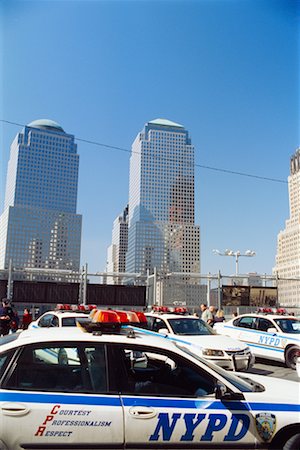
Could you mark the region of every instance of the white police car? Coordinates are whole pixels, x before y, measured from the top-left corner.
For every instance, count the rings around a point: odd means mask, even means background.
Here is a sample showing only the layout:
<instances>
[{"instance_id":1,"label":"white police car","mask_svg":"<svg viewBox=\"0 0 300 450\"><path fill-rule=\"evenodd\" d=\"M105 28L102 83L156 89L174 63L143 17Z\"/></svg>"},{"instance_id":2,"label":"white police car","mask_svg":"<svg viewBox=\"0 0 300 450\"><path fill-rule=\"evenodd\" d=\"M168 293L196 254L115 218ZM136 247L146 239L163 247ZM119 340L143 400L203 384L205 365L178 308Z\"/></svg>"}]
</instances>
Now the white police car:
<instances>
[{"instance_id":1,"label":"white police car","mask_svg":"<svg viewBox=\"0 0 300 450\"><path fill-rule=\"evenodd\" d=\"M28 329L34 329L44 327L48 328L51 327L76 327L76 320L79 319L87 318L87 314L93 309L97 307L93 305L93 308L89 308L85 307L78 309L78 305L64 305L60 304L62 305L57 305L56 310L48 311L43 314L34 321L29 324Z\"/></svg>"},{"instance_id":2,"label":"white police car","mask_svg":"<svg viewBox=\"0 0 300 450\"><path fill-rule=\"evenodd\" d=\"M299 448L300 440L299 383L255 375L247 376L226 371L200 357L178 342L169 340L158 334L149 336L141 329L129 326L122 330L118 314L113 311L103 311L98 314L102 324L92 322L88 328L90 332L85 332L78 328L55 328L25 331L21 333L8 335L0 339L0 450L38 449L167 449L252 448L289 450ZM143 364L135 362L134 355L144 355ZM70 357L60 360L59 353L67 350Z\"/></svg>"},{"instance_id":3,"label":"white police car","mask_svg":"<svg viewBox=\"0 0 300 450\"><path fill-rule=\"evenodd\" d=\"M187 315L185 308L175 308L171 313L169 308L162 307L145 314L148 324L148 328L153 331L168 335L168 338L172 338L172 335L177 335L177 339L181 339L198 347L197 353L204 358L226 369L232 370L243 371L253 366L255 359L248 346L242 342L226 336L219 335L208 325L201 319L192 315Z\"/></svg>"},{"instance_id":4,"label":"white police car","mask_svg":"<svg viewBox=\"0 0 300 450\"><path fill-rule=\"evenodd\" d=\"M223 323L215 323L216 332L244 341L251 349L255 356L283 362L292 369L296 369L296 363L297 359L300 355L300 319L293 316L289 316L280 314L270 314L264 315L255 313L253 314L244 314Z\"/></svg>"}]
</instances>

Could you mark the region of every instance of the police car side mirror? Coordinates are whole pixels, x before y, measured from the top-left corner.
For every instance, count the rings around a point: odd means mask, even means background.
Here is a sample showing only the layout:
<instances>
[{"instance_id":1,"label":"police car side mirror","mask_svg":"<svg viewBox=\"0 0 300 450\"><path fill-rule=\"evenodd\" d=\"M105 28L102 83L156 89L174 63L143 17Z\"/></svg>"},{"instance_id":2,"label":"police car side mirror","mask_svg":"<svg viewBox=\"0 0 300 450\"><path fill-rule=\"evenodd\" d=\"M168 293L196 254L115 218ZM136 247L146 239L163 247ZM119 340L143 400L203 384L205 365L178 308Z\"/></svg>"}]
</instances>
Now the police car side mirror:
<instances>
[{"instance_id":1,"label":"police car side mirror","mask_svg":"<svg viewBox=\"0 0 300 450\"><path fill-rule=\"evenodd\" d=\"M271 327L267 329L268 334L269 333L273 333L271 334L277 333L277 331L275 327Z\"/></svg>"},{"instance_id":2,"label":"police car side mirror","mask_svg":"<svg viewBox=\"0 0 300 450\"><path fill-rule=\"evenodd\" d=\"M166 335L167 334L169 334L169 332L167 328L162 328L158 330L158 333Z\"/></svg>"},{"instance_id":3,"label":"police car side mirror","mask_svg":"<svg viewBox=\"0 0 300 450\"><path fill-rule=\"evenodd\" d=\"M230 400L244 400L244 395L240 392L233 392L229 390L228 389L222 382L218 381L217 382L215 392L216 399L219 399L223 401Z\"/></svg>"}]
</instances>

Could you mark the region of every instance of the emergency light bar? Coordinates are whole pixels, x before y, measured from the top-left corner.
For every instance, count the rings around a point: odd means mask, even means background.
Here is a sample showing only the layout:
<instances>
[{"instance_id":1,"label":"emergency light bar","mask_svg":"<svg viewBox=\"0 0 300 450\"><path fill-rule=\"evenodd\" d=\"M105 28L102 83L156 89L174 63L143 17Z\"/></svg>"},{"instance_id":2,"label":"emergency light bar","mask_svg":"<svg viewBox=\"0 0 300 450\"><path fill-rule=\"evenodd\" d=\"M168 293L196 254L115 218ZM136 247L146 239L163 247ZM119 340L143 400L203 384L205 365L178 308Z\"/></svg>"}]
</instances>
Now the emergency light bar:
<instances>
[{"instance_id":1,"label":"emergency light bar","mask_svg":"<svg viewBox=\"0 0 300 450\"><path fill-rule=\"evenodd\" d=\"M163 314L164 313L183 314L188 314L188 312L187 308L183 307L176 307L158 306L152 306L152 311L154 312Z\"/></svg>"},{"instance_id":2,"label":"emergency light bar","mask_svg":"<svg viewBox=\"0 0 300 450\"><path fill-rule=\"evenodd\" d=\"M143 312L129 311L115 310L109 309L105 310L101 309L93 309L89 316L89 320L85 320L77 319L78 326L84 329L84 331L90 332L109 333L119 333L122 327L123 326L134 325L140 328L147 328L147 321L146 317Z\"/></svg>"},{"instance_id":3,"label":"emergency light bar","mask_svg":"<svg viewBox=\"0 0 300 450\"><path fill-rule=\"evenodd\" d=\"M286 309L284 308L259 308L257 312L257 313L262 314L275 314L284 315L288 315L288 313Z\"/></svg>"},{"instance_id":4,"label":"emergency light bar","mask_svg":"<svg viewBox=\"0 0 300 450\"><path fill-rule=\"evenodd\" d=\"M89 312L98 307L96 305L92 305L74 304L57 304L55 310L60 311L85 312Z\"/></svg>"}]
</instances>

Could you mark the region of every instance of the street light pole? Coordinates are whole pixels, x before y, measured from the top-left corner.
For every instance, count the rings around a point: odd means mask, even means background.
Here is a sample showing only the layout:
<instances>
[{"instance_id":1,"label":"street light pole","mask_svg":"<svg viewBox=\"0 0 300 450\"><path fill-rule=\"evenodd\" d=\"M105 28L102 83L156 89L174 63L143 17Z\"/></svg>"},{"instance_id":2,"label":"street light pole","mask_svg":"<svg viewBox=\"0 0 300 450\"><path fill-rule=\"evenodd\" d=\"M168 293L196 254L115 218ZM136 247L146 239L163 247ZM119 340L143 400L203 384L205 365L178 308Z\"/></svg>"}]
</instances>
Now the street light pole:
<instances>
[{"instance_id":1,"label":"street light pole","mask_svg":"<svg viewBox=\"0 0 300 450\"><path fill-rule=\"evenodd\" d=\"M221 256L230 256L235 257L235 261L236 275L237 276L239 272L239 267L238 265L239 261L239 257L252 257L256 255L256 252L252 250L248 250L244 253L242 253L239 251L240 250L234 251L230 249L226 249L223 253L216 249L215 248L212 252Z\"/></svg>"}]
</instances>

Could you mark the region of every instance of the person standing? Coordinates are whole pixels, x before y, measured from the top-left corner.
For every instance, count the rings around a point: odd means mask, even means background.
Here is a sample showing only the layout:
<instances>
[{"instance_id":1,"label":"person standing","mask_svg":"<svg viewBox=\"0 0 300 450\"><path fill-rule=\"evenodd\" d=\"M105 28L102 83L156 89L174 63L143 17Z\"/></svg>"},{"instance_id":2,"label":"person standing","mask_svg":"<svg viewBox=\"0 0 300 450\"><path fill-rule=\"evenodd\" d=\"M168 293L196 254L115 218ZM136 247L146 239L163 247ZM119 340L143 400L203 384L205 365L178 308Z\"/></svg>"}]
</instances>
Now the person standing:
<instances>
[{"instance_id":1,"label":"person standing","mask_svg":"<svg viewBox=\"0 0 300 450\"><path fill-rule=\"evenodd\" d=\"M209 311L211 312L212 316L213 319L211 323L209 323L212 327L215 321L215 319L216 311L217 311L215 306L211 305L209 307Z\"/></svg>"},{"instance_id":2,"label":"person standing","mask_svg":"<svg viewBox=\"0 0 300 450\"><path fill-rule=\"evenodd\" d=\"M201 304L200 307L201 313L202 311L201 318L203 320L210 325L214 324L213 323L213 316L211 312L207 306L206 304Z\"/></svg>"},{"instance_id":3,"label":"person standing","mask_svg":"<svg viewBox=\"0 0 300 450\"><path fill-rule=\"evenodd\" d=\"M19 326L20 319L18 313L17 309L12 303L11 305L12 313L10 325L11 332L14 333L18 330Z\"/></svg>"},{"instance_id":4,"label":"person standing","mask_svg":"<svg viewBox=\"0 0 300 450\"><path fill-rule=\"evenodd\" d=\"M27 308L25 308L23 313L22 324L22 328L23 330L27 329L29 324L31 323L32 319L32 314L31 314L29 309Z\"/></svg>"},{"instance_id":5,"label":"person standing","mask_svg":"<svg viewBox=\"0 0 300 450\"><path fill-rule=\"evenodd\" d=\"M10 329L11 315L12 310L7 299L2 299L2 301L0 309L0 336L4 336L8 334L9 334Z\"/></svg>"},{"instance_id":6,"label":"person standing","mask_svg":"<svg viewBox=\"0 0 300 450\"><path fill-rule=\"evenodd\" d=\"M225 321L225 317L224 312L222 309L218 309L215 315L214 320L216 322L221 322Z\"/></svg>"}]
</instances>

